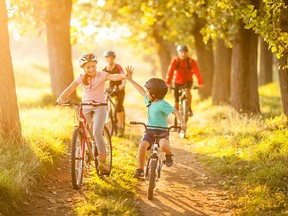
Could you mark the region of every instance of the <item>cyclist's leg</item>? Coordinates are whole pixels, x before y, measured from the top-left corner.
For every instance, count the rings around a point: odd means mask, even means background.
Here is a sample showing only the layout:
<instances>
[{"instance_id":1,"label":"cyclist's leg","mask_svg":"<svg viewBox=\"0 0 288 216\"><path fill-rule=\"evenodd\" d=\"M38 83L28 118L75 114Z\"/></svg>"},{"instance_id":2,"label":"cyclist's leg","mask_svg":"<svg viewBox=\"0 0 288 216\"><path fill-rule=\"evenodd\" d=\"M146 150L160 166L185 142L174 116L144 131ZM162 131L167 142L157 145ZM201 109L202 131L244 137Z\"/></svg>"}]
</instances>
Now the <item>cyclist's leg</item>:
<instances>
[{"instance_id":1,"label":"cyclist's leg","mask_svg":"<svg viewBox=\"0 0 288 216\"><path fill-rule=\"evenodd\" d=\"M85 108L87 107L83 108L83 113L86 119L87 124L90 129L91 125L93 114L93 109L89 108Z\"/></svg>"},{"instance_id":2,"label":"cyclist's leg","mask_svg":"<svg viewBox=\"0 0 288 216\"><path fill-rule=\"evenodd\" d=\"M192 105L191 107L192 103L192 95L191 91L192 85L192 81L190 81L185 84L185 89L187 97L188 105L189 115L192 116L193 114L192 109Z\"/></svg>"},{"instance_id":3,"label":"cyclist's leg","mask_svg":"<svg viewBox=\"0 0 288 216\"><path fill-rule=\"evenodd\" d=\"M106 162L106 149L105 142L103 136L103 129L104 127L107 114L107 107L101 106L100 107L96 107L94 110L93 125L93 132L97 147L100 156L100 160L103 162Z\"/></svg>"},{"instance_id":4,"label":"cyclist's leg","mask_svg":"<svg viewBox=\"0 0 288 216\"><path fill-rule=\"evenodd\" d=\"M174 99L175 101L174 106L176 110L179 110L179 87L180 85L175 83L174 94Z\"/></svg>"},{"instance_id":5,"label":"cyclist's leg","mask_svg":"<svg viewBox=\"0 0 288 216\"><path fill-rule=\"evenodd\" d=\"M138 147L138 154L137 159L138 157L138 168L144 170L146 156L147 150L148 149L150 145L149 142L144 140L145 141L141 141Z\"/></svg>"},{"instance_id":6,"label":"cyclist's leg","mask_svg":"<svg viewBox=\"0 0 288 216\"><path fill-rule=\"evenodd\" d=\"M159 143L160 147L165 154L171 154L171 147L168 139L167 138L163 138L161 139L160 139Z\"/></svg>"},{"instance_id":7,"label":"cyclist's leg","mask_svg":"<svg viewBox=\"0 0 288 216\"><path fill-rule=\"evenodd\" d=\"M174 92L174 100L175 100L174 104L174 108L177 110L179 110L179 86L181 86L175 83ZM174 125L177 126L178 124L177 119L175 116L174 121Z\"/></svg>"},{"instance_id":8,"label":"cyclist's leg","mask_svg":"<svg viewBox=\"0 0 288 216\"><path fill-rule=\"evenodd\" d=\"M159 143L160 147L165 154L165 158L166 158L165 162L166 166L170 167L171 166L173 165L173 161L172 157L171 148L169 140L169 136L165 136L167 137L160 139Z\"/></svg>"},{"instance_id":9,"label":"cyclist's leg","mask_svg":"<svg viewBox=\"0 0 288 216\"><path fill-rule=\"evenodd\" d=\"M124 119L124 109L123 104L124 100L125 92L124 90L119 90L117 93L117 102L118 100L116 109L117 121L117 125L119 136L123 136L123 125L125 124Z\"/></svg>"},{"instance_id":10,"label":"cyclist's leg","mask_svg":"<svg viewBox=\"0 0 288 216\"><path fill-rule=\"evenodd\" d=\"M151 149L151 145L154 141L154 136L149 134L150 133L145 133L142 138L139 144L138 149L138 153L137 157L138 161L138 167L134 175L135 178L143 178L144 176L144 172L145 162L147 150L149 150Z\"/></svg>"}]
</instances>

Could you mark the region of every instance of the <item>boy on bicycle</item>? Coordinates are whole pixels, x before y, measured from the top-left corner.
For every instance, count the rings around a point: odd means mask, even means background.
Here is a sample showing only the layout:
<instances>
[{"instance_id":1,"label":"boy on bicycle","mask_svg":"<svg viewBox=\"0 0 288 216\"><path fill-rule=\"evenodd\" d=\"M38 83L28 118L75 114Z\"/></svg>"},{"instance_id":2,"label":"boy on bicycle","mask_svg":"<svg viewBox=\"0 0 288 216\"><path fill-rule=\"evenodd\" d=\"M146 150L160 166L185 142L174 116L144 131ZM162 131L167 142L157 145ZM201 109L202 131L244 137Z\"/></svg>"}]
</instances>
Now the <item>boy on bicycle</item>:
<instances>
[{"instance_id":1,"label":"boy on bicycle","mask_svg":"<svg viewBox=\"0 0 288 216\"><path fill-rule=\"evenodd\" d=\"M177 47L178 57L171 60L166 77L166 82L169 88L171 87L171 83L175 72L174 90L174 94L175 102L174 106L178 111L179 109L179 88L185 88L186 93L188 100L188 105L189 107L188 112L189 116L193 116L192 108L191 110L192 97L191 90L193 82L193 74L195 74L197 78L198 82L198 86L201 87L203 86L203 81L196 61L188 56L188 47L185 45L182 46L180 45Z\"/></svg>"},{"instance_id":2,"label":"boy on bicycle","mask_svg":"<svg viewBox=\"0 0 288 216\"><path fill-rule=\"evenodd\" d=\"M123 103L125 95L125 80L121 80L117 81L110 81L109 88L113 89L116 85L118 88L116 93L115 91L115 95L117 98L116 112L117 124L117 130L118 132L117 136L122 137L124 134L123 135L124 131L123 125L125 124L124 119L124 108ZM124 72L122 68L119 64L115 63L116 53L110 50L108 50L104 52L103 56L104 56L107 63L107 65L102 71L106 72L110 74L124 74Z\"/></svg>"},{"instance_id":3,"label":"boy on bicycle","mask_svg":"<svg viewBox=\"0 0 288 216\"><path fill-rule=\"evenodd\" d=\"M185 123L184 119L180 113L172 106L164 100L164 98L168 90L168 86L166 84L164 80L157 78L152 78L148 80L144 86L146 90L141 86L133 80L132 76L134 69L130 66L126 67L127 75L127 79L138 91L144 97L144 101L147 106L148 110L148 132L144 134L140 142L138 149L138 167L135 172L134 177L140 179L144 177L144 169L146 156L146 152L150 149L154 142L154 135L157 134L162 135L160 134L166 133L166 130L154 128L149 128L149 126L167 127L168 123L167 119L169 114L173 113L181 123L181 129L186 131L187 127ZM169 133L165 137L160 139L159 142L160 147L165 154L166 160L166 166L171 167L173 164L171 149L169 141Z\"/></svg>"}]
</instances>

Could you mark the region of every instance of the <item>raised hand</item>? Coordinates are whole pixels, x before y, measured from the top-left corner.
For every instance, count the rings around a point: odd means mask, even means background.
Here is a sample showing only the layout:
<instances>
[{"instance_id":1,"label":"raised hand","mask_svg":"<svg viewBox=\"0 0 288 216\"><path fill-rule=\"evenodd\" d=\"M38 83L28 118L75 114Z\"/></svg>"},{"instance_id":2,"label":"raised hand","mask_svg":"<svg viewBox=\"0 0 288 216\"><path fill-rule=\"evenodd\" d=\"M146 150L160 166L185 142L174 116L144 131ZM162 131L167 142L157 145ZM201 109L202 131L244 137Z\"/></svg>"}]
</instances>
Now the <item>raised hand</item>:
<instances>
[{"instance_id":1,"label":"raised hand","mask_svg":"<svg viewBox=\"0 0 288 216\"><path fill-rule=\"evenodd\" d=\"M132 66L127 66L126 69L127 72L126 77L128 80L132 80L132 77L134 69Z\"/></svg>"}]
</instances>

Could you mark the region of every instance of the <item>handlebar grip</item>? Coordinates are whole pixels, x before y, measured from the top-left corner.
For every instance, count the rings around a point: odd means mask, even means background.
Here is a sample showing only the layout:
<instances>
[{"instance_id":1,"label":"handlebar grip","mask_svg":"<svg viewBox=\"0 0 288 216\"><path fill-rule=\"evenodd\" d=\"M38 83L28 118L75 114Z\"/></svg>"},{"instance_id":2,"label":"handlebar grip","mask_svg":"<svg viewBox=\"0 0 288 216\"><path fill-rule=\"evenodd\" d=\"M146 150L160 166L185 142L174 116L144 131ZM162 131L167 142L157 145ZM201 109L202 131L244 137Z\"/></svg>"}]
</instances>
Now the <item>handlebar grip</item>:
<instances>
[{"instance_id":1,"label":"handlebar grip","mask_svg":"<svg viewBox=\"0 0 288 216\"><path fill-rule=\"evenodd\" d=\"M137 122L135 121L130 121L130 124L137 124Z\"/></svg>"}]
</instances>

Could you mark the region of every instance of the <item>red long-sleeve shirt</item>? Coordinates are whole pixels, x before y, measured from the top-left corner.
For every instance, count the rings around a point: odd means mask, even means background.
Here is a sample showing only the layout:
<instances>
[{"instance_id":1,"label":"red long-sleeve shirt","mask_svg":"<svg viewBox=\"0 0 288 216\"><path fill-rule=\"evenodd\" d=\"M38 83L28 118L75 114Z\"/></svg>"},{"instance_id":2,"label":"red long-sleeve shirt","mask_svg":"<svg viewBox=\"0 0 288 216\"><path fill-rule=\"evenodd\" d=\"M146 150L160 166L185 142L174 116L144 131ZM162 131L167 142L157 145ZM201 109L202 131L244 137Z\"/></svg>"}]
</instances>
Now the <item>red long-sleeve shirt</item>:
<instances>
[{"instance_id":1,"label":"red long-sleeve shirt","mask_svg":"<svg viewBox=\"0 0 288 216\"><path fill-rule=\"evenodd\" d=\"M184 84L189 81L192 81L193 83L193 79L192 75L195 74L197 78L198 82L198 85L203 85L203 81L201 76L200 73L197 63L194 59L190 58L189 57L190 70L187 63L187 59L181 59L177 57L177 58L172 59L170 63L166 77L166 82L167 84L171 84L174 74L175 71L175 78L174 80L175 84L180 84L180 85Z\"/></svg>"}]
</instances>

